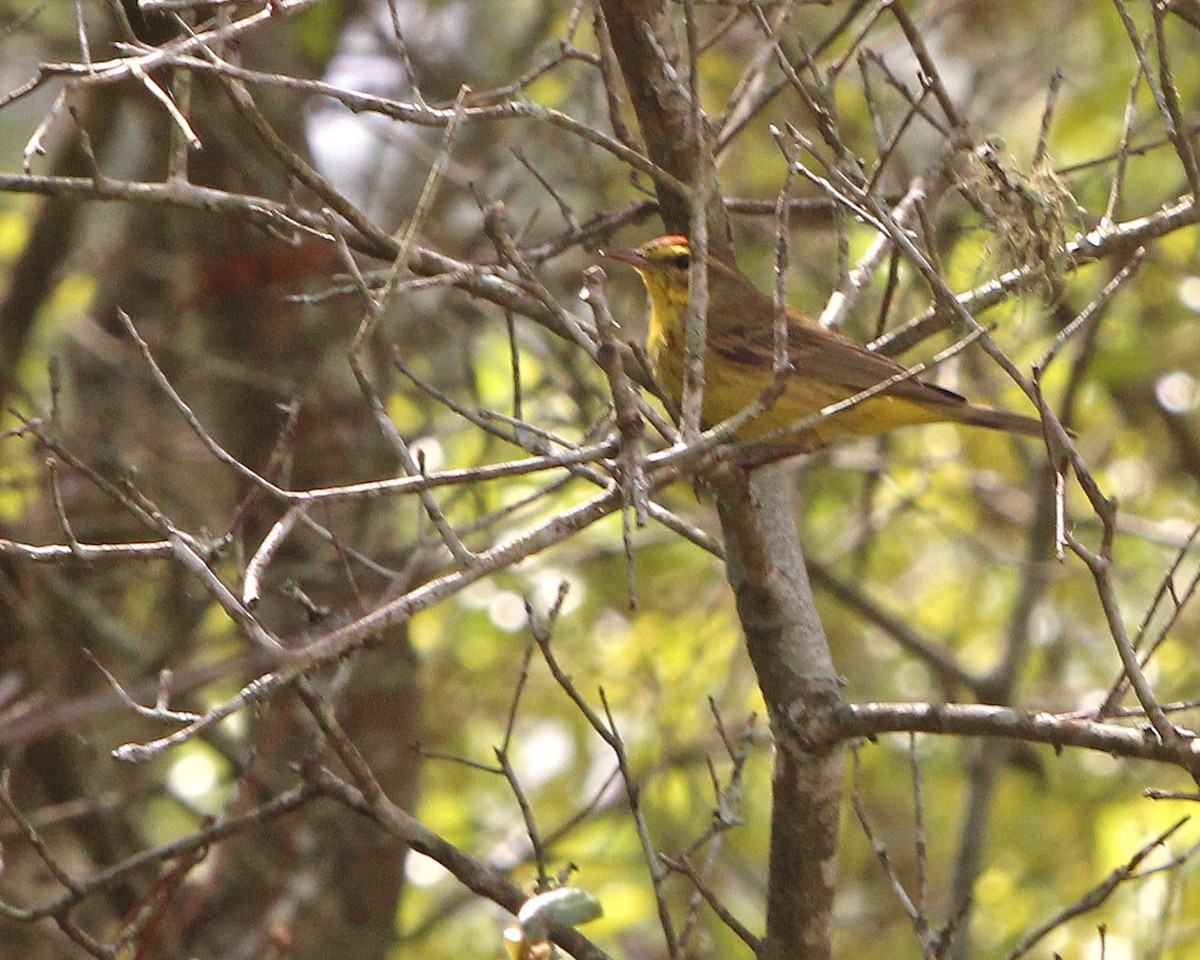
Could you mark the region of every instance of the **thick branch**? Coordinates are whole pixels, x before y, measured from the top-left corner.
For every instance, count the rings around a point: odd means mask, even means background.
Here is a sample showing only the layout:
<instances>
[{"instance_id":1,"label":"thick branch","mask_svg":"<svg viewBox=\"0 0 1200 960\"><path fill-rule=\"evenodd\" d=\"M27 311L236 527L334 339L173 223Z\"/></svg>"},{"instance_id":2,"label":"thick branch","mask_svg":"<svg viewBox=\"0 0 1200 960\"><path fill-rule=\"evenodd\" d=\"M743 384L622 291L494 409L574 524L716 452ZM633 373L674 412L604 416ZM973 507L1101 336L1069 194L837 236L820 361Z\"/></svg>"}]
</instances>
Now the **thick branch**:
<instances>
[{"instance_id":1,"label":"thick branch","mask_svg":"<svg viewBox=\"0 0 1200 960\"><path fill-rule=\"evenodd\" d=\"M718 480L718 505L725 537L727 568L750 653L767 706L777 750L774 776L766 935L758 955L764 958L826 959L831 955L830 930L836 874L837 831L843 760L835 741L817 745L814 735L842 705L837 678L823 627L818 617L797 537L790 492L790 472L781 464L750 473L732 472Z\"/></svg>"},{"instance_id":2,"label":"thick branch","mask_svg":"<svg viewBox=\"0 0 1200 960\"><path fill-rule=\"evenodd\" d=\"M869 703L840 706L831 719L831 725L820 732L817 739L829 747L839 741L891 732L922 732L947 735L999 737L1047 744L1057 748L1068 746L1094 750L1112 755L1170 763L1193 773L1200 770L1200 740L1183 738L1172 744L1163 743L1147 725L1139 728L1089 720L1076 715L1060 715L1044 712L1031 712L985 704Z\"/></svg>"},{"instance_id":3,"label":"thick branch","mask_svg":"<svg viewBox=\"0 0 1200 960\"><path fill-rule=\"evenodd\" d=\"M626 82L649 157L657 165L688 185L715 184L715 168L708 130L702 121L696 130L698 113L689 101L687 77L675 39L675 13L664 0L601 0L601 7L609 29L613 47ZM690 199L661 180L656 184L662 217L669 232L688 233L691 217ZM709 215L715 225L714 236L727 236L727 218L715 187L709 193Z\"/></svg>"},{"instance_id":4,"label":"thick branch","mask_svg":"<svg viewBox=\"0 0 1200 960\"><path fill-rule=\"evenodd\" d=\"M760 687L767 702L777 747L768 874L767 933L759 947L759 957L827 960L831 955L831 927L842 759L836 750L808 748L807 725L821 722L840 702L836 676L809 585L792 512L789 475L773 467L751 475L734 470L715 481L730 578ZM698 248L727 246L728 216L720 196L706 122L697 102L695 23L688 21L690 72L683 73L677 37L663 0L600 0L612 41L652 162L697 191L690 200L658 183L660 207L667 230L689 234ZM694 428L704 383L702 353L707 289L703 258L693 260L687 351L688 376L684 399L685 429ZM692 4L683 3L685 18L692 14Z\"/></svg>"}]
</instances>

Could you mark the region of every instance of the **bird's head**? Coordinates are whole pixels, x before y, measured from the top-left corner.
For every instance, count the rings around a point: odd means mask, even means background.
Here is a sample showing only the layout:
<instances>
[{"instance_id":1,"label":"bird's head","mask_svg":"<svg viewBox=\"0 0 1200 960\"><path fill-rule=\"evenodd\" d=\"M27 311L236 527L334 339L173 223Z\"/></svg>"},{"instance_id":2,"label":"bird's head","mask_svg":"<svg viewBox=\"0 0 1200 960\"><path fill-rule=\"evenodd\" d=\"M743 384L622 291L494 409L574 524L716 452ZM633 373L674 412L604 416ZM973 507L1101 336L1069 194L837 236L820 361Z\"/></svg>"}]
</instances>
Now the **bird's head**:
<instances>
[{"instance_id":1,"label":"bird's head","mask_svg":"<svg viewBox=\"0 0 1200 960\"><path fill-rule=\"evenodd\" d=\"M673 310L681 305L685 307L688 301L688 282L690 262L690 246L687 238L680 235L666 235L651 240L634 249L624 248L609 248L601 251L605 257L631 265L639 272L646 288L654 310L663 309Z\"/></svg>"}]
</instances>

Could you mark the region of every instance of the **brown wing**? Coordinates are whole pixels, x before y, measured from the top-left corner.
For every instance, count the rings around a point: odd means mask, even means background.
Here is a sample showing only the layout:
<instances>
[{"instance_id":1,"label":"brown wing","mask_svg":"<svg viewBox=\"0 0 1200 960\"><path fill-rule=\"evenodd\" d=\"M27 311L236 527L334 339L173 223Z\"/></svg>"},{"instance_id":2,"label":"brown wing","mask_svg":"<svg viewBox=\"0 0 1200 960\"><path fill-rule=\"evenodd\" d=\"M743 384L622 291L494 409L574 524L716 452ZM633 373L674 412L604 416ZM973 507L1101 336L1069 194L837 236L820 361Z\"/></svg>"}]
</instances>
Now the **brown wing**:
<instances>
[{"instance_id":1,"label":"brown wing","mask_svg":"<svg viewBox=\"0 0 1200 960\"><path fill-rule=\"evenodd\" d=\"M905 371L905 367L889 357L872 352L849 338L817 326L809 326L794 320L788 327L788 354L796 377L815 380L845 389L851 394L870 388ZM709 331L709 348L733 362L771 371L774 361L774 330L756 325ZM948 405L967 404L966 399L953 391L910 377L887 388L883 393L925 403Z\"/></svg>"}]
</instances>

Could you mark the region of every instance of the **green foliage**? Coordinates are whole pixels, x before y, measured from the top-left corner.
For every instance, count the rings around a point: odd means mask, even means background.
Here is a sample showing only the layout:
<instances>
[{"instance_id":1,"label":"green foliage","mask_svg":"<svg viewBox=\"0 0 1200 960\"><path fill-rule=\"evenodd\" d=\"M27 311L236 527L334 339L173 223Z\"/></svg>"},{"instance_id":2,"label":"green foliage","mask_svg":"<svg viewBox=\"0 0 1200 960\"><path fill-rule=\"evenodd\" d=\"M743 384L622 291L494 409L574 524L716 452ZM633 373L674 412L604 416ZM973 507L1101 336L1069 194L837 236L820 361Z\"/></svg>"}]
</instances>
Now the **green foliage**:
<instances>
[{"instance_id":1,"label":"green foliage","mask_svg":"<svg viewBox=\"0 0 1200 960\"><path fill-rule=\"evenodd\" d=\"M768 724L720 560L653 520L639 528L628 511L630 558L618 515L521 564L487 576L411 620L423 699L419 745L424 760L414 812L426 827L507 875L530 895L561 881L596 898L604 912L583 931L615 956L662 954L653 883L615 754L550 670L529 622L549 630L549 651L581 701L620 736L647 836L655 850L702 867L713 892L750 929L762 931L772 771ZM1054 556L1053 532L1031 530L1048 490L1042 443L938 424L811 455L795 471L805 551L833 579L976 678L974 689L950 683L876 618L818 587L818 605L850 702L972 702L983 698L1013 636L1023 665L1002 696L1023 711L1095 710L1119 673L1109 626L1086 567ZM888 197L936 158L959 166L960 192L938 197L914 229L956 294L1033 261L1035 282L977 318L1026 375L1122 264L1111 260L1072 271L1055 250L1101 221L1118 148L1134 57L1112 9L1027 3L956 5L938 24L936 55L979 140L993 132L1006 143L996 171L965 155L940 158L940 139L919 122L882 175ZM947 921L966 810L983 753L997 758L972 930L977 956L1001 956L1175 822L1182 807L1146 798L1143 788L1189 789L1177 773L1089 752L921 735L914 738L927 864L918 864L915 790L908 737L887 735L857 746L860 772L846 774L872 825L869 839L844 804L837 918L839 956L920 957L914 933L872 844L880 842L910 895L924 872L930 920ZM1055 360L1041 382L1052 409L1072 391L1079 452L1104 491L1121 501L1112 575L1123 626L1152 642L1169 626L1147 672L1163 699L1193 699L1200 677L1194 642L1200 619L1187 588L1198 569L1193 549L1162 586L1195 521L1200 473L1194 460L1200 362L1200 247L1194 227L1155 240L1137 276ZM461 325L447 300L387 328L415 370L511 439L513 415L570 444L591 442L609 401L604 378L579 352L520 315L513 320L519 377L503 312L491 304ZM518 143L582 220L645 199L644 182L600 150L524 121L489 122L486 135L456 144L449 183L507 199L522 214L521 250L558 241L558 207L503 147ZM1191 958L1200 943L1200 885L1193 865L1123 886L1101 908L1057 929L1035 956L1094 957L1097 924L1107 924L1110 956L1141 955L1163 935L1162 960ZM597 489L562 470L560 486L537 474L432 490L431 496L477 551L566 513ZM449 874L414 856L398 920L408 956L496 955L506 917L470 898ZM428 472L500 463L527 455L401 380L383 399L397 429L423 452ZM163 842L195 828L197 815L221 811L236 773L222 754L197 741L160 772L172 793L147 808L147 834ZM878 237L874 228L845 214L792 225L791 302L815 313L838 283L839 246L853 264ZM786 83L720 157L725 195L775 202L788 166L767 130L807 116ZM908 109L869 64L871 96L849 62L826 98L843 139L868 167L877 153L876 122L895 132ZM523 87L520 97L609 129L591 58L599 48L584 17L574 44L585 55ZM28 393L89 306L98 277L70 270L44 309L18 378ZM934 298L912 264L901 263L893 286L879 269L845 327L863 340L873 335L887 296L889 328L925 312ZM704 104L716 118L761 47L761 28L750 18L713 38L702 58ZM1116 220L1151 212L1184 190L1177 156L1162 144L1130 158ZM933 373L939 383L995 406L1029 411L1029 400L974 346ZM692 956L747 957L746 947L676 874L660 890L673 917L697 916ZM472 20L474 49L491 73L518 76L535 50L552 50L570 18L550 9L513 53ZM43 475L37 450L8 445L0 462L0 519L13 524L31 514ZM518 272L482 246L475 202L432 218L440 249L508 278ZM326 61L352 5L330 1L290 21L297 52L313 63ZM574 294L592 251L555 249L531 268L563 308L590 323ZM739 262L766 290L773 284L774 223L770 217L735 219ZM377 539L398 552L437 540L415 499L396 498ZM720 538L710 495L679 483L654 497L689 523ZM842 11L799 4L785 32L794 59L835 24ZM125 623L151 625L164 588L156 578L124 590L110 607ZM198 662L232 653L235 633L215 602L194 617L192 636L210 643ZM1043 165L1034 165L1045 79L1062 62L1068 66ZM1063 500L1068 531L1090 546L1100 542L1097 516L1072 481ZM0 212L0 262L6 269L23 249L30 208ZM1132 140L1143 146L1162 139L1161 120L1143 83ZM626 337L640 329L640 300L615 278L609 293ZM1186 91L1200 85L1200 60L1177 56L1175 82ZM246 559L231 548L213 567L231 584L244 574ZM896 49L903 38L887 23L868 33L871 50ZM963 335L956 327L904 356L915 363ZM1200 838L1190 823L1168 842L1176 854ZM525 817L536 823L545 862L534 864ZM538 5L526 4L497 30L516 31ZM644 239L660 228L640 223L615 240ZM715 32L727 11L718 4L701 25ZM820 199L818 187L796 180L790 193ZM59 30L63 10L46 8L43 22ZM805 127L818 155L830 159L817 130ZM422 341L423 320L446 339ZM847 34L819 62L846 50ZM1140 869L1167 862L1160 849ZM232 695L229 681L205 696ZM222 731L240 744L245 727Z\"/></svg>"}]
</instances>

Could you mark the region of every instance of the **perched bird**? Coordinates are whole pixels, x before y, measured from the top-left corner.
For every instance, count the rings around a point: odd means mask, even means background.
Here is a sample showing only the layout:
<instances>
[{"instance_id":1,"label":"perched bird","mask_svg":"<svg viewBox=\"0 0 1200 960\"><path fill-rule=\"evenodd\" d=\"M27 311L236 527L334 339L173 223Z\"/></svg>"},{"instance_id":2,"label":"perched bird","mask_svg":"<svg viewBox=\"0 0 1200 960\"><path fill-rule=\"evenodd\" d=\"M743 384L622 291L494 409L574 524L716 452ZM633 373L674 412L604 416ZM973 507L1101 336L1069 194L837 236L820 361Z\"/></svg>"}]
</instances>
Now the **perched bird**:
<instances>
[{"instance_id":1,"label":"perched bird","mask_svg":"<svg viewBox=\"0 0 1200 960\"><path fill-rule=\"evenodd\" d=\"M708 427L733 416L758 399L773 384L776 331L774 303L734 264L712 255L708 263L708 302L703 419ZM906 371L903 365L823 326L797 309L786 308L787 352L791 367L780 395L766 411L739 430L737 440L758 440ZM912 377L894 383L879 393L800 432L777 441L795 449L818 449L841 437L874 435L900 427L935 422L955 422L1019 434L1042 436L1040 419L972 404L955 392ZM640 274L648 294L650 306L647 352L659 383L680 403L685 367L684 339L689 297L690 246L686 237L670 234L649 241L636 249L606 249L604 256L632 265Z\"/></svg>"}]
</instances>

